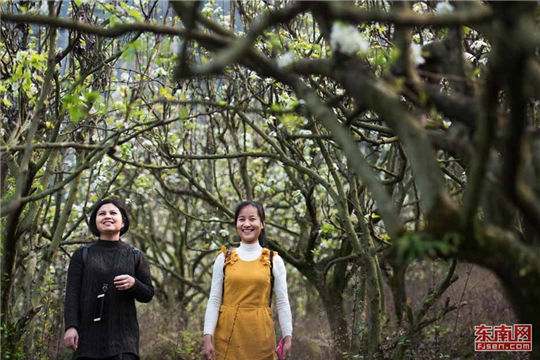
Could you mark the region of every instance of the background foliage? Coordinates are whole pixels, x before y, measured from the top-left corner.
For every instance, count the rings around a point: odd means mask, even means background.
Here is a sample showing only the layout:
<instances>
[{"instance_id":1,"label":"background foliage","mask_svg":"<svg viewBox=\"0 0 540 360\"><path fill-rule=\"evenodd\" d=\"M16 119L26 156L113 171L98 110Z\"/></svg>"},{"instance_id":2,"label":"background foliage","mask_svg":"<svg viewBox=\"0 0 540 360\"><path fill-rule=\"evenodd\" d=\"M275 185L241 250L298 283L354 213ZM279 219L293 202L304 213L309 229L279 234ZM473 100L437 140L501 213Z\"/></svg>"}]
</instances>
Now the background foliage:
<instances>
[{"instance_id":1,"label":"background foliage","mask_svg":"<svg viewBox=\"0 0 540 360\"><path fill-rule=\"evenodd\" d=\"M473 358L473 325L526 322L540 327L537 305L540 300L540 180L538 8L535 2L522 3L353 1L349 2L229 1L178 2L150 1L72 1L58 2L2 1L0 56L1 163L2 291L2 357L8 359L43 359L69 357L63 348L62 297L69 257L78 246L92 240L86 224L92 204L104 196L125 199L133 220L127 240L143 250L150 259L157 299L139 308L144 359L199 359L202 323L215 255L222 244L234 247L238 242L232 222L234 205L245 198L263 202L267 210L269 246L279 251L287 264L290 300L294 312L294 358L426 358ZM540 349L539 331L533 332L536 352Z\"/></svg>"}]
</instances>

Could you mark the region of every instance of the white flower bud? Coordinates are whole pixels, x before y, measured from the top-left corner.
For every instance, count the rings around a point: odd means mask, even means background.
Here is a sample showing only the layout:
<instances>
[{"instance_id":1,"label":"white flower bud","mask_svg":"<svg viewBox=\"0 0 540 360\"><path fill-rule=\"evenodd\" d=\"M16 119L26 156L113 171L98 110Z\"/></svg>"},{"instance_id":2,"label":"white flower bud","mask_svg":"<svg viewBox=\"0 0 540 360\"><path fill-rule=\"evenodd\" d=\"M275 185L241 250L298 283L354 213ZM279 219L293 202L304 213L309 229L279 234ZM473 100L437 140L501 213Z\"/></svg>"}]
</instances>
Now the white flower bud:
<instances>
[{"instance_id":1,"label":"white flower bud","mask_svg":"<svg viewBox=\"0 0 540 360\"><path fill-rule=\"evenodd\" d=\"M369 52L369 42L360 34L355 26L345 24L338 22L333 24L330 37L330 45L333 51L340 52L349 55L357 54L358 52L365 53Z\"/></svg>"},{"instance_id":2,"label":"white flower bud","mask_svg":"<svg viewBox=\"0 0 540 360\"><path fill-rule=\"evenodd\" d=\"M415 65L419 65L425 63L425 60L422 56L422 46L418 44L411 44L411 52L412 60Z\"/></svg>"},{"instance_id":3,"label":"white flower bud","mask_svg":"<svg viewBox=\"0 0 540 360\"><path fill-rule=\"evenodd\" d=\"M440 2L436 4L435 11L440 14L448 14L453 12L454 11L454 7L449 3L445 2Z\"/></svg>"}]
</instances>

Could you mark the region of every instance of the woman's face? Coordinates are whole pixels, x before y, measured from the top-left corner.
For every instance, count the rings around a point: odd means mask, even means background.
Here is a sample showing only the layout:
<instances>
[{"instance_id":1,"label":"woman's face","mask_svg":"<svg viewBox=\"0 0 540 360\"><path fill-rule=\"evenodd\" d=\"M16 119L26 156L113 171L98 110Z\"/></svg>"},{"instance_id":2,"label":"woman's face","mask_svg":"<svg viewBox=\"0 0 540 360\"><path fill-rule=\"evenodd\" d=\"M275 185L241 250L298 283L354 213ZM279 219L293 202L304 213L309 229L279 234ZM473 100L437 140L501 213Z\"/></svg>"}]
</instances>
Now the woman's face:
<instances>
[{"instance_id":1,"label":"woman's face","mask_svg":"<svg viewBox=\"0 0 540 360\"><path fill-rule=\"evenodd\" d=\"M115 235L119 234L124 225L122 215L120 211L114 204L110 203L106 203L99 208L96 215L96 227L100 234L101 235Z\"/></svg>"},{"instance_id":2,"label":"woman's face","mask_svg":"<svg viewBox=\"0 0 540 360\"><path fill-rule=\"evenodd\" d=\"M247 205L240 210L236 223L236 228L238 233L240 237L243 242L248 244L257 242L260 233L265 226L264 222L260 218L257 209L251 205Z\"/></svg>"}]
</instances>

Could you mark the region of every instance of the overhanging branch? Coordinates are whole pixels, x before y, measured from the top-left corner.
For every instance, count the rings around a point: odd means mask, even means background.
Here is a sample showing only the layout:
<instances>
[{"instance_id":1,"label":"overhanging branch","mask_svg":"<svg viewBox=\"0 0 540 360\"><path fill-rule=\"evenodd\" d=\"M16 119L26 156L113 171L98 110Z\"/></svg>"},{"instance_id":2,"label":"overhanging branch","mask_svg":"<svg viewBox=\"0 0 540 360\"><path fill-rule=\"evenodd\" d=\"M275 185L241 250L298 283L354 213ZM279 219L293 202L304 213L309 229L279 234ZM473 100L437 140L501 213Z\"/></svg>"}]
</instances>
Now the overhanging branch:
<instances>
[{"instance_id":1,"label":"overhanging branch","mask_svg":"<svg viewBox=\"0 0 540 360\"><path fill-rule=\"evenodd\" d=\"M156 34L161 34L182 36L185 35L185 29L163 25L138 22L118 24L108 28L101 27L82 22L57 17L37 15L25 14L1 13L0 20L8 22L46 25L66 29L76 30L83 33L98 35L99 36L115 38L133 32L150 32Z\"/></svg>"}]
</instances>

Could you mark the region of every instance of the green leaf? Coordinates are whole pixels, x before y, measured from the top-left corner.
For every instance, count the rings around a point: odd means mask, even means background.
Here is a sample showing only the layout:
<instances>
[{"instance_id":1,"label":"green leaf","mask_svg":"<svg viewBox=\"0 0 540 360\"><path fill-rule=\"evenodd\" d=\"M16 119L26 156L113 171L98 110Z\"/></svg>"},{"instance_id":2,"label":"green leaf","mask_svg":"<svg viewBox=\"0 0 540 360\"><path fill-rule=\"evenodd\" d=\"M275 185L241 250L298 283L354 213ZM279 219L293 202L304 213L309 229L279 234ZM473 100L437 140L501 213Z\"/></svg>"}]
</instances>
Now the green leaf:
<instances>
[{"instance_id":1,"label":"green leaf","mask_svg":"<svg viewBox=\"0 0 540 360\"><path fill-rule=\"evenodd\" d=\"M181 119L187 119L189 116L189 109L186 107L184 106L180 108L180 115Z\"/></svg>"},{"instance_id":2,"label":"green leaf","mask_svg":"<svg viewBox=\"0 0 540 360\"><path fill-rule=\"evenodd\" d=\"M171 89L167 87L162 86L159 90L160 95L162 96L168 100L172 101L176 99L171 95Z\"/></svg>"},{"instance_id":3,"label":"green leaf","mask_svg":"<svg viewBox=\"0 0 540 360\"><path fill-rule=\"evenodd\" d=\"M143 17L142 16L137 10L133 9L128 9L127 11L129 15L130 15L139 21L143 21Z\"/></svg>"},{"instance_id":4,"label":"green leaf","mask_svg":"<svg viewBox=\"0 0 540 360\"><path fill-rule=\"evenodd\" d=\"M63 99L63 103L69 114L71 122L77 125L82 117L83 117L84 113L82 106L83 105L80 100L78 95L75 93L66 95Z\"/></svg>"},{"instance_id":5,"label":"green leaf","mask_svg":"<svg viewBox=\"0 0 540 360\"><path fill-rule=\"evenodd\" d=\"M303 123L303 118L294 114L285 114L278 117L282 124L288 128L293 128L301 126Z\"/></svg>"},{"instance_id":6,"label":"green leaf","mask_svg":"<svg viewBox=\"0 0 540 360\"><path fill-rule=\"evenodd\" d=\"M89 102L93 102L97 100L99 98L100 94L98 91L93 91L89 92L85 92L84 95L85 99Z\"/></svg>"},{"instance_id":7,"label":"green leaf","mask_svg":"<svg viewBox=\"0 0 540 360\"><path fill-rule=\"evenodd\" d=\"M17 81L22 78L23 74L23 66L24 65L20 64L16 67L16 69L13 75L10 80L13 82Z\"/></svg>"},{"instance_id":8,"label":"green leaf","mask_svg":"<svg viewBox=\"0 0 540 360\"><path fill-rule=\"evenodd\" d=\"M326 223L324 223L321 227L321 231L324 235L325 234L329 233L335 230L335 228L332 224Z\"/></svg>"}]
</instances>

